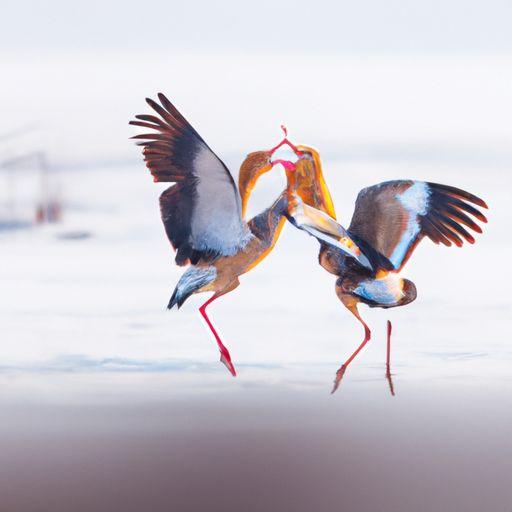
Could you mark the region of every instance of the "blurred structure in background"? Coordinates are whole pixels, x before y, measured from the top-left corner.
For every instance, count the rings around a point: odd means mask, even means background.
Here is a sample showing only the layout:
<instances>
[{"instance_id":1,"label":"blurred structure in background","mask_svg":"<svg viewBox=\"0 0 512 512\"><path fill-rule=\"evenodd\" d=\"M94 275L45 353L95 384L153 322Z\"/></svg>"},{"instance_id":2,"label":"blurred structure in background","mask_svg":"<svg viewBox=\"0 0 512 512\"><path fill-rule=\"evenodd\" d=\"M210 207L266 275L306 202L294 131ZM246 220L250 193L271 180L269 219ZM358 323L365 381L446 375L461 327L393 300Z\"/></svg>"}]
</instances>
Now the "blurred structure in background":
<instances>
[{"instance_id":1,"label":"blurred structure in background","mask_svg":"<svg viewBox=\"0 0 512 512\"><path fill-rule=\"evenodd\" d=\"M26 150L28 144L25 135L34 129L28 127L0 135L0 231L28 228L37 225L60 222L62 215L61 186L57 172L49 167L46 151L38 149Z\"/></svg>"}]
</instances>

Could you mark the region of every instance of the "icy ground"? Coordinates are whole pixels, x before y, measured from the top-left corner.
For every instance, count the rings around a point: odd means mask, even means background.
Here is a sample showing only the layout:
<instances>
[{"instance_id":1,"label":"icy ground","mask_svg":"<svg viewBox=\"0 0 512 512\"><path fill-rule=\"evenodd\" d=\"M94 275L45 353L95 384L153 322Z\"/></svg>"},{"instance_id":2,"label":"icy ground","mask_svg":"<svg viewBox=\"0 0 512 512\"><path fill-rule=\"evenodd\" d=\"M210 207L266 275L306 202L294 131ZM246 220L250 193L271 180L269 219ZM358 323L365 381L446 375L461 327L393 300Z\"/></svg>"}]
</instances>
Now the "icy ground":
<instances>
[{"instance_id":1,"label":"icy ground","mask_svg":"<svg viewBox=\"0 0 512 512\"><path fill-rule=\"evenodd\" d=\"M64 173L65 221L59 226L5 233L0 236L0 404L3 418L0 424L0 492L5 510L34 512L49 504L54 511L68 510L71 502L77 511L168 511L170 502L176 510L292 510L303 512L331 510L334 502L351 511L415 512L504 510L512 501L510 482L512 447L510 442L512 374L510 279L510 175L506 164L475 162L325 161L325 176L332 189L340 220L348 224L355 196L360 187L391 178L410 177L458 185L482 196L490 203L489 224L474 246L447 249L423 241L404 273L416 282L420 298L407 307L386 311L363 309L375 338L351 365L336 395L328 395L335 370L361 340L361 328L334 295L334 278L317 265L317 242L288 226L273 253L258 267L242 278L242 286L213 305L210 312L230 348L240 375L234 380L219 361L216 346L196 311L204 297L194 297L178 312L164 310L181 270L176 268L161 226L157 204L158 190L141 164L130 167L88 169ZM284 184L277 172L263 179L251 206L254 212L270 203ZM391 397L385 377L385 319L394 321L392 367L396 396Z\"/></svg>"},{"instance_id":2,"label":"icy ground","mask_svg":"<svg viewBox=\"0 0 512 512\"><path fill-rule=\"evenodd\" d=\"M161 188L153 183L142 164L123 167L76 170L61 173L65 207L64 222L58 225L0 234L0 323L1 327L0 378L4 385L30 394L37 390L62 396L79 392L87 393L113 378L140 392L183 389L282 384L289 387L318 386L327 391L336 369L362 338L361 328L334 295L334 278L317 265L317 242L287 225L275 250L262 264L242 278L242 286L210 307L211 316L226 340L240 374L234 381L219 362L216 346L196 311L206 296L195 296L178 312L164 309L182 269L176 267L160 221L157 200ZM382 381L385 357L385 319L390 318L394 325L392 362L397 391L416 379L444 382L460 379L510 386L512 357L510 323L505 320L511 313L509 277L506 268L512 253L508 233L511 218L509 205L510 173L502 164L440 161L409 164L403 161L326 161L324 167L341 222L348 225L357 191L364 186L397 177L424 179L455 185L480 195L490 204L489 223L475 245L447 249L424 240L403 272L405 276L415 281L420 297L411 305L389 311L361 309L373 330L373 340L347 373L344 385L355 386L360 379ZM278 170L263 179L250 206L253 213L271 203L283 186L283 178ZM68 236L84 232L90 236L74 240Z\"/></svg>"}]
</instances>

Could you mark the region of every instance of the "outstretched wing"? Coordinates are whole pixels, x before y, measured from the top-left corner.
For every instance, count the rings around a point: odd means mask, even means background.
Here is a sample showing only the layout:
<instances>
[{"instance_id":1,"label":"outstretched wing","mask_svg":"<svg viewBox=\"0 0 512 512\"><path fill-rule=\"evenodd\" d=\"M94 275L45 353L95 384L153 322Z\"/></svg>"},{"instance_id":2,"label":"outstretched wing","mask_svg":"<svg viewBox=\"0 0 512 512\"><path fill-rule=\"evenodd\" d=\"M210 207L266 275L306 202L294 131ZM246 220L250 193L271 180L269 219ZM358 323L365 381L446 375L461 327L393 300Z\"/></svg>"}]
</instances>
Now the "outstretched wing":
<instances>
[{"instance_id":1,"label":"outstretched wing","mask_svg":"<svg viewBox=\"0 0 512 512\"><path fill-rule=\"evenodd\" d=\"M474 238L463 226L467 227L476 232L481 233L481 228L471 217L487 223L486 218L473 204L487 209L486 203L474 195L454 187L433 183L404 180L396 180L383 183L363 189L358 195L352 220L348 231L356 240L361 240L387 259L395 270L400 270L404 265L421 239L426 236L437 244L462 246L464 240L474 244Z\"/></svg>"},{"instance_id":2,"label":"outstretched wing","mask_svg":"<svg viewBox=\"0 0 512 512\"><path fill-rule=\"evenodd\" d=\"M139 115L130 124L152 129L152 133L138 135L132 138L144 140L139 145L143 146L143 155L147 166L156 182L176 182L160 196L161 215L167 235L177 253L176 262L180 265L202 261L209 262L220 256L233 255L246 244L250 236L247 226L242 222L240 199L235 183L228 169L197 132L163 94L158 94L161 105L150 99L145 99L158 115Z\"/></svg>"}]
</instances>

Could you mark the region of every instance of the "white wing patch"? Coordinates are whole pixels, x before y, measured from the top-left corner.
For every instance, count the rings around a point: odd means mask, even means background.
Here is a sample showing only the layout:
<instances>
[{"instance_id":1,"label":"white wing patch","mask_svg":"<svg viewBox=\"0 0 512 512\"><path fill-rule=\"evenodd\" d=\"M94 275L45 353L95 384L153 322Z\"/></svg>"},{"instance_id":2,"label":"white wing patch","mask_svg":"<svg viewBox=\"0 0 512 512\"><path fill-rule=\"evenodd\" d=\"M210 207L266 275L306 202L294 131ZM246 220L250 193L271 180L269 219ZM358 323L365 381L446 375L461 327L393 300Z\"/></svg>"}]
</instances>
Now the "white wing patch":
<instances>
[{"instance_id":1,"label":"white wing patch","mask_svg":"<svg viewBox=\"0 0 512 512\"><path fill-rule=\"evenodd\" d=\"M250 231L242 221L240 202L237 191L230 179L230 175L216 156L206 146L202 145L193 162L194 173L197 178L196 191L197 195L191 223L191 245L198 250L215 250L226 256L235 254L241 247L245 246L251 237Z\"/></svg>"},{"instance_id":2,"label":"white wing patch","mask_svg":"<svg viewBox=\"0 0 512 512\"><path fill-rule=\"evenodd\" d=\"M404 192L396 195L396 199L409 211L419 215L426 215L428 208L428 201L430 194L430 190L427 184L423 182L413 182L415 183Z\"/></svg>"},{"instance_id":3,"label":"white wing patch","mask_svg":"<svg viewBox=\"0 0 512 512\"><path fill-rule=\"evenodd\" d=\"M396 195L396 199L400 202L407 212L409 217L406 228L398 244L393 251L389 259L393 265L395 269L399 268L411 243L412 243L418 234L421 228L418 217L427 213L428 209L430 190L427 184L423 182L416 182L404 192Z\"/></svg>"}]
</instances>

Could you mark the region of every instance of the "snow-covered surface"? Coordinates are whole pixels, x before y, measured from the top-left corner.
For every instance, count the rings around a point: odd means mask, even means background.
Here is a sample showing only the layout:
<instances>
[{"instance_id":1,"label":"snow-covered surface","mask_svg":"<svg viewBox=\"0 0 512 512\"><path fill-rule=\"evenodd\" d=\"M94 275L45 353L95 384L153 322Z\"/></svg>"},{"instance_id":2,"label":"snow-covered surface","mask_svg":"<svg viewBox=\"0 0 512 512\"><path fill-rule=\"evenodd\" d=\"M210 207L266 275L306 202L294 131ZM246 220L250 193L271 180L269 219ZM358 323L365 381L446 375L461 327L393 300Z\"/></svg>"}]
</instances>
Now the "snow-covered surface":
<instances>
[{"instance_id":1,"label":"snow-covered surface","mask_svg":"<svg viewBox=\"0 0 512 512\"><path fill-rule=\"evenodd\" d=\"M208 296L192 296L179 312L164 310L182 270L174 265L172 252L161 225L157 200L162 187L153 183L142 163L129 166L92 168L62 172L62 187L65 200L64 221L59 225L0 233L0 326L0 383L14 398L23 395L59 399L97 397L141 396L257 386L313 387L327 392L337 367L362 339L362 329L334 295L334 278L317 265L317 242L288 225L273 252L263 263L242 278L240 287L211 306L209 312L225 338L240 373L234 380L219 362L216 344L200 320L197 308ZM402 273L417 283L419 298L408 306L386 311L360 308L373 331L373 340L348 371L344 385L351 387L370 378L382 390L385 356L385 319L390 318L394 325L392 361L397 391L416 381L435 381L448 386L453 379L510 387L512 356L510 323L505 320L511 313L510 284L507 267L512 254L508 233L511 220L509 197L511 185L509 170L497 163L372 161L324 161L324 174L331 189L341 224L348 224L358 189L387 179L406 178L434 181L458 186L483 197L490 205L488 224L474 246L466 244L462 249L439 247L424 240ZM285 184L279 169L263 178L249 207L253 213L272 202ZM62 236L79 231L91 236L73 241Z\"/></svg>"}]
</instances>

